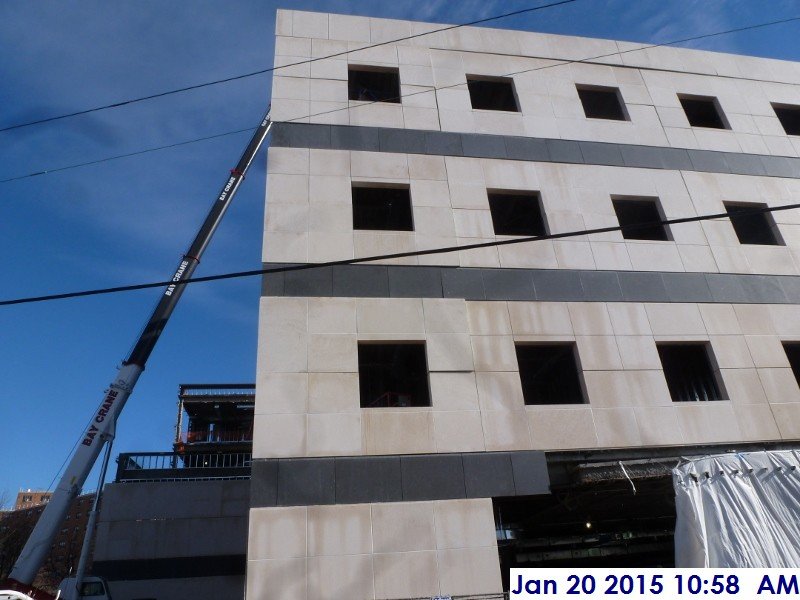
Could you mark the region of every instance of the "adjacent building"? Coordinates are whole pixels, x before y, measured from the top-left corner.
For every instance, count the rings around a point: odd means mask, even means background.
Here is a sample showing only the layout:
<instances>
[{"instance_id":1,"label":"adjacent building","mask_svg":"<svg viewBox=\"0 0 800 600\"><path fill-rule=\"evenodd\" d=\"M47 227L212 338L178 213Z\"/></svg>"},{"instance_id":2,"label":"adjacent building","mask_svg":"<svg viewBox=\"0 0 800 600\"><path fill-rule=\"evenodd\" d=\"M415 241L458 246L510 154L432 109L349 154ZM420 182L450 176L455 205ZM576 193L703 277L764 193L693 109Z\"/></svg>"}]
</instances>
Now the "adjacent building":
<instances>
[{"instance_id":1,"label":"adjacent building","mask_svg":"<svg viewBox=\"0 0 800 600\"><path fill-rule=\"evenodd\" d=\"M14 507L14 510L18 510L43 505L49 502L52 493L48 491L40 491L28 489L26 490L21 490L18 492Z\"/></svg>"},{"instance_id":2,"label":"adjacent building","mask_svg":"<svg viewBox=\"0 0 800 600\"><path fill-rule=\"evenodd\" d=\"M180 600L207 597L223 600L241 600L244 594L254 389L254 384L184 384L179 386L177 408L176 433L171 452L147 452L123 453L118 456L114 481L104 488L95 540L92 574L106 577L115 600L167 599Z\"/></svg>"},{"instance_id":3,"label":"adjacent building","mask_svg":"<svg viewBox=\"0 0 800 600\"><path fill-rule=\"evenodd\" d=\"M55 592L60 581L76 569L86 531L89 513L96 495L92 492L79 495L73 500L62 524L52 543L51 549L33 583L38 588ZM26 541L43 511L52 493L47 491L33 491L29 489L19 492L14 510L0 513L0 579L4 580L9 574Z\"/></svg>"}]
</instances>

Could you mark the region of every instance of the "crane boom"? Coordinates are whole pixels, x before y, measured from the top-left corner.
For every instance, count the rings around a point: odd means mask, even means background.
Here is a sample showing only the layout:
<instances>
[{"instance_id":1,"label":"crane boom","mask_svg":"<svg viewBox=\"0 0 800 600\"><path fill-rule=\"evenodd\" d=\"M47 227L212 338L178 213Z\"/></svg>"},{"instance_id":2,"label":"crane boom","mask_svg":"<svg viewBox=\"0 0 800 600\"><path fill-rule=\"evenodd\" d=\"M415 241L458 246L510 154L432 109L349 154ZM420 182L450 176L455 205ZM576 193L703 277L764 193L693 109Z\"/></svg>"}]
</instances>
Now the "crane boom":
<instances>
[{"instance_id":1,"label":"crane boom","mask_svg":"<svg viewBox=\"0 0 800 600\"><path fill-rule=\"evenodd\" d=\"M252 137L235 168L230 170L230 174L195 238L171 278L172 283L165 289L133 348L105 393L102 401L78 442L77 448L46 507L26 543L9 576L10 582L30 586L44 561L72 501L81 489L105 443L114 437L116 422L165 326L185 288L184 282L191 278L206 248L231 202L250 165L272 126L268 111Z\"/></svg>"}]
</instances>

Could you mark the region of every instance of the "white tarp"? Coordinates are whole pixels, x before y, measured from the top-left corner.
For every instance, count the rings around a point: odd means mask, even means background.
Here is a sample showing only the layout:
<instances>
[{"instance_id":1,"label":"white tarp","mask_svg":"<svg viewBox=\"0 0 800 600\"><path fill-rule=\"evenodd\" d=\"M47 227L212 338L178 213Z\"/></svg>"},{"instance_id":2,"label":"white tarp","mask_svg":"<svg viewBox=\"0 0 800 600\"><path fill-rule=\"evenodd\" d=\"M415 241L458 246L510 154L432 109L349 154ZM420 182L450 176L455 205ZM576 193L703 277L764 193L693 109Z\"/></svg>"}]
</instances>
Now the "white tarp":
<instances>
[{"instance_id":1,"label":"white tarp","mask_svg":"<svg viewBox=\"0 0 800 600\"><path fill-rule=\"evenodd\" d=\"M800 568L800 450L724 454L693 459L681 464L672 471L676 495L675 566L679 568L730 568L743 567Z\"/></svg>"}]
</instances>

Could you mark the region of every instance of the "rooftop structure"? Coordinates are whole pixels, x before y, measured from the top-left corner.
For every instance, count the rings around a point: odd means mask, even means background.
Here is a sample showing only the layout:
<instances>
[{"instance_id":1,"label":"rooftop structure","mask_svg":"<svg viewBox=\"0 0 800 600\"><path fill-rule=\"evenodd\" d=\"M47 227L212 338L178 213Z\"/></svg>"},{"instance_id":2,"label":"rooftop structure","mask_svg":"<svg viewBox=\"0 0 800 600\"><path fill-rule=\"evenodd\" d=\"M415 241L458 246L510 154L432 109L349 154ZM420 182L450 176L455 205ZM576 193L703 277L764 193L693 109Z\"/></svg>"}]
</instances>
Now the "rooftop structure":
<instances>
[{"instance_id":1,"label":"rooftop structure","mask_svg":"<svg viewBox=\"0 0 800 600\"><path fill-rule=\"evenodd\" d=\"M51 497L52 493L48 491L40 491L28 489L26 490L20 490L17 495L16 501L14 506L14 510L18 510L43 505L47 503Z\"/></svg>"},{"instance_id":2,"label":"rooftop structure","mask_svg":"<svg viewBox=\"0 0 800 600\"><path fill-rule=\"evenodd\" d=\"M225 450L249 450L252 444L252 437L255 384L182 384L179 389L178 412L174 449L179 452Z\"/></svg>"}]
</instances>

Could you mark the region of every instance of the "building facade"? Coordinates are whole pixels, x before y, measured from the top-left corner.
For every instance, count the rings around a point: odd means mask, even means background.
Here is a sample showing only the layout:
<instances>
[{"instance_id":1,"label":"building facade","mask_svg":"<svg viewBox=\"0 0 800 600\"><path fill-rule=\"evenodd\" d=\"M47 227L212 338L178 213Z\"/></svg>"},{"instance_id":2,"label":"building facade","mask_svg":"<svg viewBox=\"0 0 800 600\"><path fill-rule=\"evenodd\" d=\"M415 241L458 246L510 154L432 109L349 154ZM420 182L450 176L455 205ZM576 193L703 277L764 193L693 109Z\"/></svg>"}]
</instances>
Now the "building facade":
<instances>
[{"instance_id":1,"label":"building facade","mask_svg":"<svg viewBox=\"0 0 800 600\"><path fill-rule=\"evenodd\" d=\"M674 514L670 512L670 460L691 453L790 446L800 437L800 390L797 383L800 310L800 212L756 212L797 202L800 189L800 65L773 60L611 41L468 27L391 42L440 28L422 23L280 10L277 14L275 67L303 62L274 72L263 260L266 266L314 263L445 248L456 250L265 276L261 301L247 565L247 597L291 599L348 598L391 599L502 593L509 565L668 565ZM459 250L465 246L609 227L621 230ZM660 221L723 213L717 219L670 225ZM628 476L639 478L639 501L630 493ZM611 522L622 514L632 520L621 527Z\"/></svg>"},{"instance_id":2,"label":"building facade","mask_svg":"<svg viewBox=\"0 0 800 600\"><path fill-rule=\"evenodd\" d=\"M18 492L14 507L14 510L26 509L45 504L50 500L52 493L47 491L39 491L28 489L26 490L21 490Z\"/></svg>"}]
</instances>

